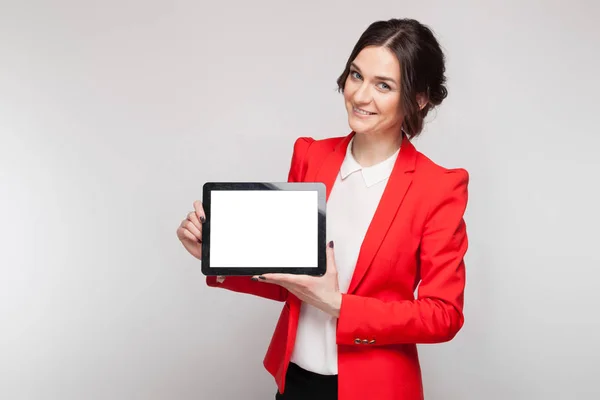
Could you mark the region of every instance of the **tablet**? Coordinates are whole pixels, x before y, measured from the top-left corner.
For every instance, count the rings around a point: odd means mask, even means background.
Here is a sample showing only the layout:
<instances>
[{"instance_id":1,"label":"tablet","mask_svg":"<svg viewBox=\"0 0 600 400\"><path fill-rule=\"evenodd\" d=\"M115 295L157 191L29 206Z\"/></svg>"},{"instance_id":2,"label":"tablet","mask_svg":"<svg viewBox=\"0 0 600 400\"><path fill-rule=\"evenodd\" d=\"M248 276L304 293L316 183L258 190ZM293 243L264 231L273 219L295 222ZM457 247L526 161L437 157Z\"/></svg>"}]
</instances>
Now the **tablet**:
<instances>
[{"instance_id":1,"label":"tablet","mask_svg":"<svg viewBox=\"0 0 600 400\"><path fill-rule=\"evenodd\" d=\"M322 183L295 182L277 183L251 182L206 182L203 187L203 205L206 217L202 232L202 274L207 275L258 275L266 273L281 273L302 274L320 276L326 272L326 186Z\"/></svg>"}]
</instances>

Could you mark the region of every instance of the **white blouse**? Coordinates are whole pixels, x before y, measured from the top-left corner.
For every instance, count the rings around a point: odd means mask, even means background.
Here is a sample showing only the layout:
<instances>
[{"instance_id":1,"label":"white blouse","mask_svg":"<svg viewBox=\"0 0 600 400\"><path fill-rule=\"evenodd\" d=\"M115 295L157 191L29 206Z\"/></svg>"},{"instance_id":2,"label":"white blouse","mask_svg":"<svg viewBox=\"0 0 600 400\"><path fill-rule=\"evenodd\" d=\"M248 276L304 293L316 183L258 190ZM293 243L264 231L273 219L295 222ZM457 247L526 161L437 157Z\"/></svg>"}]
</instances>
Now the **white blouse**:
<instances>
[{"instance_id":1,"label":"white blouse","mask_svg":"<svg viewBox=\"0 0 600 400\"><path fill-rule=\"evenodd\" d=\"M326 230L327 242L334 240L334 252L338 274L339 288L342 293L346 292L350 283L364 237L381 198L399 152L399 150L387 159L373 166L364 168L355 160L351 152L353 138L348 145L345 157L327 202L327 215ZM337 355L336 332L337 319L310 305L302 303L295 345L291 358L292 362L307 370L324 375L337 375Z\"/></svg>"}]
</instances>

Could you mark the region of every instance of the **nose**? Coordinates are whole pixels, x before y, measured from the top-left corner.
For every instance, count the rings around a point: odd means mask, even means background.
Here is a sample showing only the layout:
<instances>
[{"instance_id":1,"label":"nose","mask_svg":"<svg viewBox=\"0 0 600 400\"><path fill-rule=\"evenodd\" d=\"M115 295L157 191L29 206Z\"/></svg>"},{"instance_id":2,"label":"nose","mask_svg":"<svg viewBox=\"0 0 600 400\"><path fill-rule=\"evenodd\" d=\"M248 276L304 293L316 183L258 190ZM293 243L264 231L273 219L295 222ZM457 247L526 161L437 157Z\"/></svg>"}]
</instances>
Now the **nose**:
<instances>
[{"instance_id":1,"label":"nose","mask_svg":"<svg viewBox=\"0 0 600 400\"><path fill-rule=\"evenodd\" d=\"M359 85L353 95L353 99L355 104L359 104L364 105L370 103L372 99L372 95L370 91L369 86L366 82L364 82L360 85Z\"/></svg>"}]
</instances>

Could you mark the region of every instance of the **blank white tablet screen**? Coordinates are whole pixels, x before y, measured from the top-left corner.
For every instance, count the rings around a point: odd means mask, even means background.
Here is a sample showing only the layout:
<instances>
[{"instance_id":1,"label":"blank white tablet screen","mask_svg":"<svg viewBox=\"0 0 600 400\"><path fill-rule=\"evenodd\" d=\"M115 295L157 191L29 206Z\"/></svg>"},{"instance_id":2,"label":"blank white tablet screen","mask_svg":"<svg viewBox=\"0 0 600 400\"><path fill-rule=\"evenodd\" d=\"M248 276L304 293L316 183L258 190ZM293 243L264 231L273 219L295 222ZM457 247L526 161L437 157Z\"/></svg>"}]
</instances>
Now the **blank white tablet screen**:
<instances>
[{"instance_id":1,"label":"blank white tablet screen","mask_svg":"<svg viewBox=\"0 0 600 400\"><path fill-rule=\"evenodd\" d=\"M240 267L244 268L263 267L316 268L318 264L318 191L241 190L237 191L217 190L211 192L210 251L210 266L215 268L224 267Z\"/></svg>"}]
</instances>

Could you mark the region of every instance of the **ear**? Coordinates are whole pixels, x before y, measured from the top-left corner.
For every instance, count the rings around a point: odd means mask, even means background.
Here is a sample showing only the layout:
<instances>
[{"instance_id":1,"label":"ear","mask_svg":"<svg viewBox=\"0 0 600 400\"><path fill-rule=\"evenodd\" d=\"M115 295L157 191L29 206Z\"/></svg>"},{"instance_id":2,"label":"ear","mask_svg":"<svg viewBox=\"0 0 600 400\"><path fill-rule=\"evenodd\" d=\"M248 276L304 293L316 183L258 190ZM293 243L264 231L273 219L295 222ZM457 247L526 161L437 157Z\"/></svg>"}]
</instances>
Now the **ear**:
<instances>
[{"instance_id":1,"label":"ear","mask_svg":"<svg viewBox=\"0 0 600 400\"><path fill-rule=\"evenodd\" d=\"M428 103L428 99L425 93L421 93L417 94L417 102L419 106L419 111L423 110L423 109Z\"/></svg>"}]
</instances>

